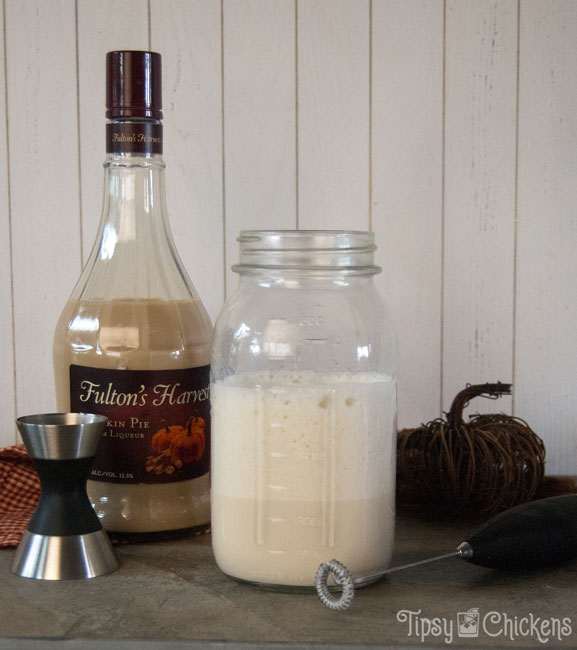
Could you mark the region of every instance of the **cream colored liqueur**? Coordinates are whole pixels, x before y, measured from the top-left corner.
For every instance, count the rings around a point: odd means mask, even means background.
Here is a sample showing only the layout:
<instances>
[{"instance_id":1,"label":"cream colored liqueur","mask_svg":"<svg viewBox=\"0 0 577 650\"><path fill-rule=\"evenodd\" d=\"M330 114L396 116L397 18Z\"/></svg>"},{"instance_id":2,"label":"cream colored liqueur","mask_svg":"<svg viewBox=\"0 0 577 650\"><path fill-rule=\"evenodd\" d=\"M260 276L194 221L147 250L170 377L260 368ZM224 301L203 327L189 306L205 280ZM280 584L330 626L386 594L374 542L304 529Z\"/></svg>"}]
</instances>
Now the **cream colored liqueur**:
<instances>
[{"instance_id":1,"label":"cream colored liqueur","mask_svg":"<svg viewBox=\"0 0 577 650\"><path fill-rule=\"evenodd\" d=\"M212 483L212 541L217 564L226 574L249 582L297 587L313 587L318 564L336 557L356 575L370 574L388 565L392 552L394 533L395 438L396 398L395 383L387 376L374 373L263 372L232 375L214 383L212 391L213 462Z\"/></svg>"},{"instance_id":2,"label":"cream colored liqueur","mask_svg":"<svg viewBox=\"0 0 577 650\"><path fill-rule=\"evenodd\" d=\"M104 443L112 446L119 467L126 463L127 471L96 470L99 480L88 480L88 493L97 513L106 529L126 533L150 532L207 526L210 520L209 476L208 465L202 475L183 480L178 478L201 457L208 459L208 423L197 415L204 401L208 409L208 386L199 386L197 390L179 391L181 381L160 381L164 372L175 372L205 367L207 375L210 358L211 324L202 304L196 300L167 301L151 299L96 301L71 300L66 306L56 329L54 344L54 358L57 404L60 411L71 409L71 374L73 369L82 374L107 369L111 371L163 371L154 376L150 388L135 390L136 399L116 388L114 382L84 379L75 398L80 405L86 399L87 410L101 413L110 417ZM139 480L130 475L131 450L146 457L139 466L144 478ZM164 446L156 444L163 438L165 424L155 424L152 431L149 423L163 420L168 427ZM174 433L175 443L170 444L168 433ZM174 404L179 408L178 415L171 415ZM123 416L110 416L119 411Z\"/></svg>"}]
</instances>

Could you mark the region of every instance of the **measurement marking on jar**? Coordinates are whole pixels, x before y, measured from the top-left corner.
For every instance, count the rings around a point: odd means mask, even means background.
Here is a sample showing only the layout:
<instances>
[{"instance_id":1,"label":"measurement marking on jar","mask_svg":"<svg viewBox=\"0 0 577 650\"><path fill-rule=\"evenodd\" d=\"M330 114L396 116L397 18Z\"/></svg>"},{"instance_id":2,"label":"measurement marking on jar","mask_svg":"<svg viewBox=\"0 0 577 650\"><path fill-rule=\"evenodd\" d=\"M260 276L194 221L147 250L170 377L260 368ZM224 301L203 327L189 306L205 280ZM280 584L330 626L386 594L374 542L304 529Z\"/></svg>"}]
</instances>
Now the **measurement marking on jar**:
<instances>
[{"instance_id":1,"label":"measurement marking on jar","mask_svg":"<svg viewBox=\"0 0 577 650\"><path fill-rule=\"evenodd\" d=\"M320 527L323 525L323 521L321 517L305 516L296 516L296 522L298 526L305 527Z\"/></svg>"},{"instance_id":2,"label":"measurement marking on jar","mask_svg":"<svg viewBox=\"0 0 577 650\"><path fill-rule=\"evenodd\" d=\"M302 315L299 321L299 325L302 326L313 327L317 327L321 326L324 322L324 318L320 315L316 316L312 315Z\"/></svg>"},{"instance_id":3,"label":"measurement marking on jar","mask_svg":"<svg viewBox=\"0 0 577 650\"><path fill-rule=\"evenodd\" d=\"M287 486L274 484L268 484L267 487L271 490L279 492L280 491L285 491L287 490Z\"/></svg>"},{"instance_id":4,"label":"measurement marking on jar","mask_svg":"<svg viewBox=\"0 0 577 650\"><path fill-rule=\"evenodd\" d=\"M296 457L302 460L308 461L319 462L323 460L323 456L321 453L313 452L302 451L297 453Z\"/></svg>"},{"instance_id":5,"label":"measurement marking on jar","mask_svg":"<svg viewBox=\"0 0 577 650\"><path fill-rule=\"evenodd\" d=\"M274 524L285 524L287 523L287 519L282 517L272 517L272 516L268 518L271 523Z\"/></svg>"}]
</instances>

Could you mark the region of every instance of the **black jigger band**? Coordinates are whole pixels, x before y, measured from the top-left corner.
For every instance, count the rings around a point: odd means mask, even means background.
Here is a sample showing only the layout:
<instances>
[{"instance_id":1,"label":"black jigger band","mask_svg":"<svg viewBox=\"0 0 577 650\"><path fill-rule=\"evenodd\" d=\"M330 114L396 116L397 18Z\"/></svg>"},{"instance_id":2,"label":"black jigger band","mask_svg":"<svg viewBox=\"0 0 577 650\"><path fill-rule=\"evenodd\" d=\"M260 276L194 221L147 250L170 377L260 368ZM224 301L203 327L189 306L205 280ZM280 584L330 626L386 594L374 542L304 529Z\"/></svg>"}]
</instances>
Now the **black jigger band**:
<instances>
[{"instance_id":1,"label":"black jigger band","mask_svg":"<svg viewBox=\"0 0 577 650\"><path fill-rule=\"evenodd\" d=\"M102 526L91 505L86 490L86 482L94 457L69 460L56 460L34 459L41 483L41 496L36 510L28 526L29 531L36 534L53 536L82 535L102 530Z\"/></svg>"}]
</instances>

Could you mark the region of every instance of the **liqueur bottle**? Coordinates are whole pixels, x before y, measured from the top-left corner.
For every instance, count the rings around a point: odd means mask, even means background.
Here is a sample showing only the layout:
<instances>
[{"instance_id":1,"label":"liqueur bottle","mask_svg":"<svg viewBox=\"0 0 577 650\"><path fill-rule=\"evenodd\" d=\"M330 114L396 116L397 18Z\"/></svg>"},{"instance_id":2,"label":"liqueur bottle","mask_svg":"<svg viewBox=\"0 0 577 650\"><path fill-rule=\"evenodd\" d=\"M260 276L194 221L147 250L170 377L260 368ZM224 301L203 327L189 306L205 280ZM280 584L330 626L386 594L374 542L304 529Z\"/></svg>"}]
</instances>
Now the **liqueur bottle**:
<instances>
[{"instance_id":1,"label":"liqueur bottle","mask_svg":"<svg viewBox=\"0 0 577 650\"><path fill-rule=\"evenodd\" d=\"M210 447L209 365L212 330L210 320L178 256L167 220L162 143L161 56L155 52L117 51L107 53L105 185L102 217L96 242L86 265L59 320L54 337L54 363L57 404L60 411L89 412L107 415L108 421L88 483L89 496L105 528L122 534L208 528L210 517L209 473Z\"/></svg>"}]
</instances>

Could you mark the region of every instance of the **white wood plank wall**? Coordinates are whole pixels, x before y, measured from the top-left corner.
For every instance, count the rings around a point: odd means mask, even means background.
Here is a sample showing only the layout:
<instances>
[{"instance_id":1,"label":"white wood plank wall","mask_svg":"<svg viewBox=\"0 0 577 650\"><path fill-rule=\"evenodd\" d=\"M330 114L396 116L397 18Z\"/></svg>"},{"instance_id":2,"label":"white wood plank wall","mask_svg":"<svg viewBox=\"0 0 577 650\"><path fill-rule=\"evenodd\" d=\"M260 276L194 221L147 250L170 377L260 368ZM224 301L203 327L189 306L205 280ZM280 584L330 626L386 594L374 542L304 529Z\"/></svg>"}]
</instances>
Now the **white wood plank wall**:
<instances>
[{"instance_id":1,"label":"white wood plank wall","mask_svg":"<svg viewBox=\"0 0 577 650\"><path fill-rule=\"evenodd\" d=\"M167 178L172 227L183 259L213 318L236 281L229 267L237 258L236 236L241 228L343 228L375 230L383 273L377 280L399 323L401 351L399 390L400 426L410 426L438 416L467 382L513 381L513 399L473 404L473 409L502 409L527 419L547 444L549 473L577 474L577 39L577 1L558 0L3 0L1 21L0 236L0 445L15 442L14 416L54 409L51 348L53 327L92 245L99 217L102 179L105 52L112 49L153 49L163 53Z\"/></svg>"}]
</instances>

